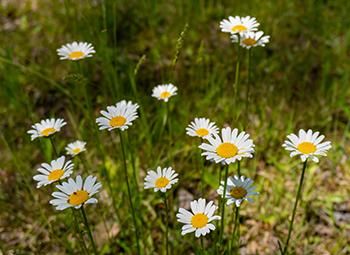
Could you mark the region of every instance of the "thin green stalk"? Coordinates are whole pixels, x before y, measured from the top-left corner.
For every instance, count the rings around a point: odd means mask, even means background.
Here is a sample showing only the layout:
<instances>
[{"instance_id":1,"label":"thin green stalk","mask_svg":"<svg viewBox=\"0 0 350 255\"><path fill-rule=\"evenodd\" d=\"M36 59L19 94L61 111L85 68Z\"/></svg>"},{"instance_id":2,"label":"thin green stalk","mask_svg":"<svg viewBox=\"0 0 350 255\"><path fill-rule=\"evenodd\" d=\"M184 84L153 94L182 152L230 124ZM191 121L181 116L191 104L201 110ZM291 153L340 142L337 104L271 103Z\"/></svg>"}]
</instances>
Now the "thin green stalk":
<instances>
[{"instance_id":1,"label":"thin green stalk","mask_svg":"<svg viewBox=\"0 0 350 255\"><path fill-rule=\"evenodd\" d=\"M248 72L247 83L246 96L246 100L245 115L247 119L248 111L249 107L250 97L251 75L251 49L248 49Z\"/></svg>"},{"instance_id":2,"label":"thin green stalk","mask_svg":"<svg viewBox=\"0 0 350 255\"><path fill-rule=\"evenodd\" d=\"M297 208L298 202L301 196L301 192L304 179L304 176L307 165L307 160L306 160L303 165L302 173L301 175L299 184L295 201L293 210L292 217L289 227L287 239L285 245L283 254L287 254L288 247L292 231L295 217L296 212Z\"/></svg>"},{"instance_id":3,"label":"thin green stalk","mask_svg":"<svg viewBox=\"0 0 350 255\"><path fill-rule=\"evenodd\" d=\"M219 245L223 244L222 243L224 231L224 225L225 209L225 205L227 184L228 172L229 166L228 164L225 168L224 185L223 194L221 200L221 207L222 205L221 212L221 223L220 228L221 226L219 240Z\"/></svg>"},{"instance_id":4,"label":"thin green stalk","mask_svg":"<svg viewBox=\"0 0 350 255\"><path fill-rule=\"evenodd\" d=\"M240 237L239 224L239 206L238 208L235 204L235 211L234 228L233 230L231 243L232 243L231 247L239 254L239 241Z\"/></svg>"},{"instance_id":5,"label":"thin green stalk","mask_svg":"<svg viewBox=\"0 0 350 255\"><path fill-rule=\"evenodd\" d=\"M239 76L240 68L240 47L241 49L240 42L241 38L239 34L238 35L238 43L237 48L238 46L237 53L237 58L235 74L235 79L234 88L234 93L235 103L237 103L237 95L239 83L239 79L240 75Z\"/></svg>"},{"instance_id":6,"label":"thin green stalk","mask_svg":"<svg viewBox=\"0 0 350 255\"><path fill-rule=\"evenodd\" d=\"M204 243L204 238L202 237L200 238L201 248L201 254L204 255L205 254Z\"/></svg>"},{"instance_id":7,"label":"thin green stalk","mask_svg":"<svg viewBox=\"0 0 350 255\"><path fill-rule=\"evenodd\" d=\"M198 158L198 163L200 170L200 184L201 196L205 195L204 194L204 185L205 187L204 180L204 168L203 159L201 155L201 151L199 149Z\"/></svg>"},{"instance_id":8,"label":"thin green stalk","mask_svg":"<svg viewBox=\"0 0 350 255\"><path fill-rule=\"evenodd\" d=\"M166 227L166 231L165 235L166 241L166 255L170 254L169 253L169 242L168 238L169 228L169 209L167 199L166 193L164 193L163 196L164 202L166 213L166 217L165 221Z\"/></svg>"},{"instance_id":9,"label":"thin green stalk","mask_svg":"<svg viewBox=\"0 0 350 255\"><path fill-rule=\"evenodd\" d=\"M89 254L89 252L87 248L85 243L84 238L80 229L79 222L77 218L75 213L75 209L71 208L71 211L74 219L74 223L76 228L76 232L78 233L79 237L79 242L84 253L85 254Z\"/></svg>"},{"instance_id":10,"label":"thin green stalk","mask_svg":"<svg viewBox=\"0 0 350 255\"><path fill-rule=\"evenodd\" d=\"M49 137L54 153L56 158L58 158L58 154L59 155L53 140L53 137L51 136Z\"/></svg>"},{"instance_id":11,"label":"thin green stalk","mask_svg":"<svg viewBox=\"0 0 350 255\"><path fill-rule=\"evenodd\" d=\"M98 254L94 239L93 238L93 237L88 221L84 208L84 206L81 206L81 210L83 217L84 223L88 233L90 241L91 241L91 244L93 248L94 254L96 255Z\"/></svg>"},{"instance_id":12,"label":"thin green stalk","mask_svg":"<svg viewBox=\"0 0 350 255\"><path fill-rule=\"evenodd\" d=\"M119 131L120 141L122 150L124 167L124 171L125 179L127 186L129 202L132 211L132 215L135 232L136 241L137 245L137 249L138 253L136 254L141 254L141 251L139 241L139 235L137 225L136 216L134 207L132 199L130 186L128 177L127 168L126 158L125 149L123 141L122 131L120 129Z\"/></svg>"}]
</instances>

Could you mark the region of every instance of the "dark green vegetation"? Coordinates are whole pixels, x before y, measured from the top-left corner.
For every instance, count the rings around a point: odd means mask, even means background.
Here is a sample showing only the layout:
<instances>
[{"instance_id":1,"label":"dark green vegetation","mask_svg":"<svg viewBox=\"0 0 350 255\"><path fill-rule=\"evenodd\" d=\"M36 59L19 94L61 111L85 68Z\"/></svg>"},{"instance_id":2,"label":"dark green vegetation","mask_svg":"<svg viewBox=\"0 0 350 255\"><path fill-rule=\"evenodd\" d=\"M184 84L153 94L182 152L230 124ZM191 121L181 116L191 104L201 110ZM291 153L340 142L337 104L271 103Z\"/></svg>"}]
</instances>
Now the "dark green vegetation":
<instances>
[{"instance_id":1,"label":"dark green vegetation","mask_svg":"<svg viewBox=\"0 0 350 255\"><path fill-rule=\"evenodd\" d=\"M142 182L146 170L158 166L173 166L180 175L180 181L171 192L170 242L172 254L187 254L200 246L192 234L181 238L180 231L181 225L175 221L175 211L189 199L200 197L199 140L185 136L185 127L195 117L206 116L221 126L228 125L248 131L257 147L254 159L242 161L242 174L254 179L261 194L253 204L244 203L241 208L241 253L246 254L274 254L278 252L277 240L285 241L288 229L288 218L291 212L302 165L298 158L291 159L281 146L286 135L301 128L319 130L334 144L327 158L321 159L319 164L310 163L306 173L302 201L299 207L289 250L298 254L348 254L350 237L349 200L350 189L349 152L349 92L350 0L331 1L220 1L180 0L162 1L126 0L86 1L4 0L0 6L0 84L0 177L0 248L6 253L11 250L18 254L78 254L80 248L75 235L70 211L58 212L48 203L53 187L37 189L32 178L38 165L51 159L52 149L46 140L31 142L26 132L33 123L48 117L64 118L69 124L55 136L55 141L62 154L66 144L78 138L87 141L88 151L75 160L77 167L75 174L96 174L105 188L98 194L99 204L85 207L101 254L135 254L135 243L123 176L121 151L117 132L98 132L94 122L100 110L122 99L132 100L141 104L141 116L127 132L129 171L134 167L139 174L139 193L133 183L143 247L146 254L162 254L165 228L162 219L165 215L162 197L150 190L143 191ZM252 76L250 101L246 111L247 71L247 54L243 55L238 101L233 100L234 69L236 58L236 47L230 41L228 35L219 31L219 22L228 15L255 16L261 24L259 28L272 37L266 48L255 48L252 52ZM157 124L161 121L164 105L150 96L154 85L171 82L179 88L178 95L170 100L169 126L159 138ZM56 51L61 45L75 40L91 42L97 53L94 57L77 62L59 61ZM206 162L204 198L215 199L220 167ZM115 206L122 219L117 220L103 170L110 172L115 194ZM207 237L205 245L211 248L215 232ZM227 233L232 232L232 224L228 224ZM231 166L230 174L236 170ZM231 215L231 208L225 211Z\"/></svg>"}]
</instances>

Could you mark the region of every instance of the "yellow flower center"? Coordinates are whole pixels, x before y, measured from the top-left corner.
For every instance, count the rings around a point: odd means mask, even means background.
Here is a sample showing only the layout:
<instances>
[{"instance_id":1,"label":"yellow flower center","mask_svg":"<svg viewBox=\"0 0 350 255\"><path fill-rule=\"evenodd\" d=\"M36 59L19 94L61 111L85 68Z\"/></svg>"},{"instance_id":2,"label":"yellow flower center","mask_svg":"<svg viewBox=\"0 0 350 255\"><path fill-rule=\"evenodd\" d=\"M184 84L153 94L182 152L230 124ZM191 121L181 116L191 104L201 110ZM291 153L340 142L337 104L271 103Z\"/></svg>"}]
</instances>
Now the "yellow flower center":
<instances>
[{"instance_id":1,"label":"yellow flower center","mask_svg":"<svg viewBox=\"0 0 350 255\"><path fill-rule=\"evenodd\" d=\"M75 154L76 154L80 153L81 149L79 148L75 148L71 151Z\"/></svg>"},{"instance_id":2,"label":"yellow flower center","mask_svg":"<svg viewBox=\"0 0 350 255\"><path fill-rule=\"evenodd\" d=\"M167 91L165 91L161 93L160 96L161 99L165 99L170 97L171 95L171 93Z\"/></svg>"},{"instance_id":3,"label":"yellow flower center","mask_svg":"<svg viewBox=\"0 0 350 255\"><path fill-rule=\"evenodd\" d=\"M216 149L217 154L221 157L226 158L230 158L235 156L236 154L237 156L238 149L234 144L230 143L221 143Z\"/></svg>"},{"instance_id":4,"label":"yellow flower center","mask_svg":"<svg viewBox=\"0 0 350 255\"><path fill-rule=\"evenodd\" d=\"M230 190L230 194L233 198L237 199L241 199L247 195L247 190L242 187L235 187Z\"/></svg>"},{"instance_id":5,"label":"yellow flower center","mask_svg":"<svg viewBox=\"0 0 350 255\"><path fill-rule=\"evenodd\" d=\"M170 181L167 178L163 177L159 177L155 182L155 187L158 188L163 188L167 186Z\"/></svg>"},{"instance_id":6,"label":"yellow flower center","mask_svg":"<svg viewBox=\"0 0 350 255\"><path fill-rule=\"evenodd\" d=\"M235 25L237 26L233 26L232 29L233 32L242 32L247 30L247 27L246 27L242 25Z\"/></svg>"},{"instance_id":7,"label":"yellow flower center","mask_svg":"<svg viewBox=\"0 0 350 255\"><path fill-rule=\"evenodd\" d=\"M55 181L59 180L64 173L64 170L60 169L56 169L56 170L51 171L49 175L48 176L48 180L51 181Z\"/></svg>"},{"instance_id":8,"label":"yellow flower center","mask_svg":"<svg viewBox=\"0 0 350 255\"><path fill-rule=\"evenodd\" d=\"M255 39L251 38L247 38L245 39L241 42L248 46L252 46L256 44L257 42Z\"/></svg>"},{"instance_id":9,"label":"yellow flower center","mask_svg":"<svg viewBox=\"0 0 350 255\"><path fill-rule=\"evenodd\" d=\"M56 132L56 129L55 129L51 127L49 128L47 128L43 130L40 132L42 136L46 136L46 137Z\"/></svg>"},{"instance_id":10,"label":"yellow flower center","mask_svg":"<svg viewBox=\"0 0 350 255\"><path fill-rule=\"evenodd\" d=\"M301 153L306 154L314 153L315 152L317 148L316 147L313 143L309 142L304 142L300 143L297 147L297 148Z\"/></svg>"},{"instance_id":11,"label":"yellow flower center","mask_svg":"<svg viewBox=\"0 0 350 255\"><path fill-rule=\"evenodd\" d=\"M196 130L196 134L201 137L206 136L210 133L209 132L207 129L203 128L200 128Z\"/></svg>"},{"instance_id":12,"label":"yellow flower center","mask_svg":"<svg viewBox=\"0 0 350 255\"><path fill-rule=\"evenodd\" d=\"M79 205L83 203L87 200L88 200L89 196L88 192L84 190L80 190L75 192L74 192L69 196L68 203L74 206L75 206Z\"/></svg>"},{"instance_id":13,"label":"yellow flower center","mask_svg":"<svg viewBox=\"0 0 350 255\"><path fill-rule=\"evenodd\" d=\"M75 60L73 59L78 59L84 57L85 53L84 55L84 52L80 51L74 51L70 53L69 54L69 58Z\"/></svg>"},{"instance_id":14,"label":"yellow flower center","mask_svg":"<svg viewBox=\"0 0 350 255\"><path fill-rule=\"evenodd\" d=\"M208 221L208 217L204 214L203 213L199 213L192 216L191 221L191 223L194 228L201 228L207 225Z\"/></svg>"},{"instance_id":15,"label":"yellow flower center","mask_svg":"<svg viewBox=\"0 0 350 255\"><path fill-rule=\"evenodd\" d=\"M116 116L112 118L112 120L111 118L109 122L110 126L115 127L119 127L123 126L126 122L126 118L122 116Z\"/></svg>"}]
</instances>

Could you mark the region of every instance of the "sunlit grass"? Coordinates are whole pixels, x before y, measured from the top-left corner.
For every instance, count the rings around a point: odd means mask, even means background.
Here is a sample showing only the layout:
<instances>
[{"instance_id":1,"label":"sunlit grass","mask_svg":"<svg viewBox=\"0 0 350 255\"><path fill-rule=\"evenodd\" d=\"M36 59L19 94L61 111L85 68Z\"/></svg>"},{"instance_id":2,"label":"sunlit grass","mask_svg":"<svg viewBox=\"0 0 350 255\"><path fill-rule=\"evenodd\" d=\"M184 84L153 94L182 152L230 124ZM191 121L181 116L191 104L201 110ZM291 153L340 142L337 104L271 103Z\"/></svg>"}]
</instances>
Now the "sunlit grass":
<instances>
[{"instance_id":1,"label":"sunlit grass","mask_svg":"<svg viewBox=\"0 0 350 255\"><path fill-rule=\"evenodd\" d=\"M254 157L243 161L240 167L243 175L253 179L260 194L252 204L245 203L240 213L241 252L249 254L278 254L278 239L283 245L288 234L288 226L302 165L296 158L291 159L281 146L286 135L301 128L319 130L333 145L326 158L320 158L320 164L308 163L302 196L297 210L288 250L300 254L344 254L348 252L349 211L348 200L350 175L348 166L349 140L349 60L348 1L261 2L201 1L40 1L5 1L0 8L3 14L0 59L1 84L0 99L1 130L0 139L1 156L0 171L2 178L0 201L2 223L1 248L5 254L12 251L22 254L73 254L84 250L81 239L89 246L89 234L84 230L83 217L77 214L83 236L76 235L75 221L70 210L58 212L49 204L50 196L45 186L37 190L33 178L40 163L56 159L55 150L60 156L66 154L65 147L74 140L86 141L86 151L74 157L74 176L96 175L103 188L98 195L98 204L84 208L100 254L135 254L137 250L123 169L127 168L136 213L136 223L140 227L140 242L144 254L165 254L164 235L166 228L165 218L169 219L169 254L187 254L191 252L200 252L202 243L196 241L194 235L181 236L181 224L177 223L175 215L179 208L188 208L189 202L203 197L210 201L220 200L215 191L219 186L219 173L226 171L220 166L199 158L201 139L186 136L186 127L195 117L207 117L220 128L227 126L248 132L256 145ZM248 50L240 49L239 84L235 101L233 87L236 82L237 44L233 44L229 35L220 31L219 22L230 15L253 16L257 18L263 31L271 36L269 45ZM140 117L123 135L126 164L124 168L119 132L100 132L95 122L100 110L123 99L138 103ZM179 176L179 182L167 192L168 218L163 196L144 190L142 184L148 170L161 166L173 166ZM74 61L60 61L55 50L72 41L91 42L96 52L93 57ZM63 118L67 124L54 136L54 140L39 138L32 142L26 132L35 123L47 118ZM178 89L177 94L166 103L152 97L152 89L159 84L173 83ZM234 225L233 211L226 209L225 241L230 240ZM220 224L216 224L216 230L203 240L203 246L210 249L220 233ZM237 167L229 167L228 175L236 175Z\"/></svg>"}]
</instances>

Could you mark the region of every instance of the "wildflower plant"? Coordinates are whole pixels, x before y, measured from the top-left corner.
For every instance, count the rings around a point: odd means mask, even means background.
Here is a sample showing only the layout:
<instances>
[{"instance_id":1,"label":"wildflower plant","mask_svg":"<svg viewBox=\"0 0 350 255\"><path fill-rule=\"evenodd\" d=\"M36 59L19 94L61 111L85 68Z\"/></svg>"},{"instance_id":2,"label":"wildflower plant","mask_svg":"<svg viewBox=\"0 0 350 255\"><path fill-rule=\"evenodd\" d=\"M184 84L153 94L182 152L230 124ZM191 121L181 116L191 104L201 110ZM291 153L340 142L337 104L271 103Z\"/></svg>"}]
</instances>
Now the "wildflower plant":
<instances>
[{"instance_id":1,"label":"wildflower plant","mask_svg":"<svg viewBox=\"0 0 350 255\"><path fill-rule=\"evenodd\" d=\"M68 60L75 61L80 60L86 58L92 57L94 53L96 53L91 43L83 42L75 42L74 40L74 42L63 45L61 48L57 49L57 53L60 58L60 60Z\"/></svg>"},{"instance_id":2,"label":"wildflower plant","mask_svg":"<svg viewBox=\"0 0 350 255\"><path fill-rule=\"evenodd\" d=\"M280 247L282 254L287 254L289 242L290 240L292 231L297 208L301 195L305 172L307 167L308 160L310 159L318 164L319 161L318 156L327 156L327 152L331 147L331 142L328 141L322 142L326 136L320 134L319 132L314 132L310 129L306 131L300 128L298 135L294 134L287 135L287 139L282 146L288 151L291 151L290 156L292 157L299 156L303 164L302 172L300 178L296 196L294 205L292 213L292 217L289 225L288 234L283 251L281 245Z\"/></svg>"},{"instance_id":3,"label":"wildflower plant","mask_svg":"<svg viewBox=\"0 0 350 255\"><path fill-rule=\"evenodd\" d=\"M62 156L57 159L53 160L48 164L49 163L43 163L37 170L40 174L34 176L33 179L38 182L37 183L37 188L48 185L55 182L58 182L70 176L73 172L74 165L71 160L66 160L65 156Z\"/></svg>"},{"instance_id":4,"label":"wildflower plant","mask_svg":"<svg viewBox=\"0 0 350 255\"><path fill-rule=\"evenodd\" d=\"M166 215L165 223L166 227L166 231L165 235L166 239L165 245L166 247L166 254L169 254L169 238L168 240L169 233L168 235L169 229L169 205L166 192L176 183L178 182L178 174L170 167L165 168L157 167L157 171L149 170L146 177L145 176L144 187L145 189L149 189L153 188L155 193L156 192L160 191L162 194L165 207Z\"/></svg>"}]
</instances>

